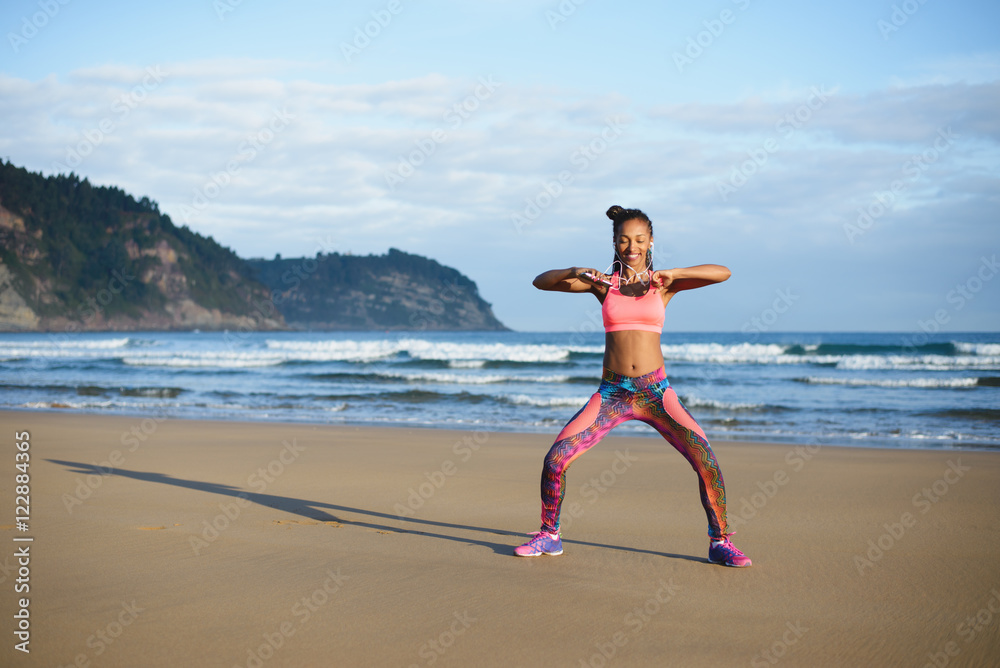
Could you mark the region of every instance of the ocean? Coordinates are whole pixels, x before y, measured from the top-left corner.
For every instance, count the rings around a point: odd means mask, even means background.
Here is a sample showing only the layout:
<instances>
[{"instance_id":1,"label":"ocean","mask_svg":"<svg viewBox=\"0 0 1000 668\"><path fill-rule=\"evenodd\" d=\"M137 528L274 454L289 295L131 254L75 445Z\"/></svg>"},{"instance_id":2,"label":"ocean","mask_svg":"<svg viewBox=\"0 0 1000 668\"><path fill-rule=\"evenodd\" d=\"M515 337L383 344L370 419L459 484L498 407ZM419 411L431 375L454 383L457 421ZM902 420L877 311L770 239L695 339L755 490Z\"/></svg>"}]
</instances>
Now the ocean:
<instances>
[{"instance_id":1,"label":"ocean","mask_svg":"<svg viewBox=\"0 0 1000 668\"><path fill-rule=\"evenodd\" d=\"M437 332L115 332L0 334L0 409L37 410L40 420L51 411L133 416L422 427L556 434L597 388L602 368L603 333ZM1000 334L843 333L663 333L661 344L671 385L712 440L785 442L878 447L1000 449ZM613 433L660 438L648 425L633 420Z\"/></svg>"}]
</instances>

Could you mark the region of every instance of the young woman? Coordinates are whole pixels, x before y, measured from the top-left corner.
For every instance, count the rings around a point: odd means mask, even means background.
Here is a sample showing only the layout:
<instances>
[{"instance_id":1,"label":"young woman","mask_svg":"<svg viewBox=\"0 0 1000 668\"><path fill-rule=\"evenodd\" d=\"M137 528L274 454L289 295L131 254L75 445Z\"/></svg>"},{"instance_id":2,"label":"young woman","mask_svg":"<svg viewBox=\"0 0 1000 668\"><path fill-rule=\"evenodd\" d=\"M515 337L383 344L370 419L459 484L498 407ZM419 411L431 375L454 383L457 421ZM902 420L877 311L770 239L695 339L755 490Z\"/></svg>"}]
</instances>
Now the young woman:
<instances>
[{"instance_id":1,"label":"young woman","mask_svg":"<svg viewBox=\"0 0 1000 668\"><path fill-rule=\"evenodd\" d=\"M529 542L514 549L517 556L527 557L563 554L559 525L560 510L566 487L566 472L573 461L596 444L614 427L629 419L638 419L654 427L690 464L698 476L701 499L708 518L709 562L736 567L751 566L751 560L731 544L727 530L724 479L703 430L680 402L666 377L660 342L666 304L679 292L727 281L731 273L725 266L709 265L653 271L653 232L651 220L640 210L612 206L606 214L612 221L615 256L610 275L579 267L546 271L534 279L534 286L543 290L592 293L602 304L602 315L606 331L603 378L597 392L562 430L545 458L541 481L542 527Z\"/></svg>"}]
</instances>

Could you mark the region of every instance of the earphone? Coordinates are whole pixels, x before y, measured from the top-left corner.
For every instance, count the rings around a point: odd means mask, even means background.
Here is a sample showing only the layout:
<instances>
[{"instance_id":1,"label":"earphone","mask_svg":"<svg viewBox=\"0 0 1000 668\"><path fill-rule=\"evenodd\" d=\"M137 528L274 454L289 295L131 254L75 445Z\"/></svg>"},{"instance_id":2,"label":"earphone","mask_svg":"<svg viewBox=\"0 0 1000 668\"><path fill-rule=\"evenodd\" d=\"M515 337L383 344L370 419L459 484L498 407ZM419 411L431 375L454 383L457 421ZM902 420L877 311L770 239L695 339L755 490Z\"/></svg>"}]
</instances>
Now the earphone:
<instances>
[{"instance_id":1,"label":"earphone","mask_svg":"<svg viewBox=\"0 0 1000 668\"><path fill-rule=\"evenodd\" d=\"M652 266L653 242L650 242L649 255L649 259L645 271L641 273L637 273L631 278L626 280L623 284L627 285L638 277L641 284L651 283L652 279L652 274L651 270ZM616 263L621 265L621 270L618 274L618 285L613 287L619 290L622 284L622 274L626 265L622 259L619 252L616 247L615 253L616 257L603 274L614 275L614 266ZM645 282L640 278L644 273L647 276Z\"/></svg>"}]
</instances>

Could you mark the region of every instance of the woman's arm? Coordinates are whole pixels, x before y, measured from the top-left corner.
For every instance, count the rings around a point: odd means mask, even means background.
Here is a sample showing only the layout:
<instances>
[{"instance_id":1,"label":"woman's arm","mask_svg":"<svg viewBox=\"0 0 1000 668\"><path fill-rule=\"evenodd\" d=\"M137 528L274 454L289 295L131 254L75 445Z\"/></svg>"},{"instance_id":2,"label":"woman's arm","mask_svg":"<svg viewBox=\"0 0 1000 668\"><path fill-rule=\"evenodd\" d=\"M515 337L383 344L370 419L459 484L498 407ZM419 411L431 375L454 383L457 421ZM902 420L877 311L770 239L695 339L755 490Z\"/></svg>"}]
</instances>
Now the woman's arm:
<instances>
[{"instance_id":1,"label":"woman's arm","mask_svg":"<svg viewBox=\"0 0 1000 668\"><path fill-rule=\"evenodd\" d=\"M714 264L704 264L690 267L655 271L653 278L654 283L670 292L675 292L703 287L709 285L726 281L731 275L730 270L725 266Z\"/></svg>"},{"instance_id":2,"label":"woman's arm","mask_svg":"<svg viewBox=\"0 0 1000 668\"><path fill-rule=\"evenodd\" d=\"M586 278L586 274L599 278L605 277L601 273L589 268L571 267L573 268L549 270L537 276L533 281L533 285L540 290L571 292L594 292L598 283Z\"/></svg>"}]
</instances>

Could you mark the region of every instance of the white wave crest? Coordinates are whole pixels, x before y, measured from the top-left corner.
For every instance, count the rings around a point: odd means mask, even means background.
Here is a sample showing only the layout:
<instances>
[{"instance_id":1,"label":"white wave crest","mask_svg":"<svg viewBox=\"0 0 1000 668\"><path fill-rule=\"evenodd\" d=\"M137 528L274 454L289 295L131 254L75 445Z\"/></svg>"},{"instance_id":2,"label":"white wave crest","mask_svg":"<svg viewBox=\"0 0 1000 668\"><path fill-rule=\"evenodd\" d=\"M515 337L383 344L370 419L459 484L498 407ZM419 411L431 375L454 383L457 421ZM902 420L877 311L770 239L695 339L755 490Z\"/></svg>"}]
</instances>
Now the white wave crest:
<instances>
[{"instance_id":1,"label":"white wave crest","mask_svg":"<svg viewBox=\"0 0 1000 668\"><path fill-rule=\"evenodd\" d=\"M526 377L520 377L507 374L455 374L443 372L387 372L378 374L381 377L405 380L409 382L431 382L447 384L491 384L511 382L538 383L563 383L569 381L570 375L545 375Z\"/></svg>"},{"instance_id":2,"label":"white wave crest","mask_svg":"<svg viewBox=\"0 0 1000 668\"><path fill-rule=\"evenodd\" d=\"M8 358L70 357L81 358L106 356L106 351L115 350L128 347L129 339L125 338L102 340L65 340L53 338L52 340L19 342L6 346L0 345L0 354Z\"/></svg>"},{"instance_id":3,"label":"white wave crest","mask_svg":"<svg viewBox=\"0 0 1000 668\"><path fill-rule=\"evenodd\" d=\"M839 378L810 376L799 380L810 384L825 385L858 386L866 386L892 388L902 387L925 388L949 388L972 387L977 386L978 381L977 377L949 378L928 378L894 379Z\"/></svg>"},{"instance_id":4,"label":"white wave crest","mask_svg":"<svg viewBox=\"0 0 1000 668\"><path fill-rule=\"evenodd\" d=\"M402 341L405 351L414 358L426 360L479 360L525 362L556 362L565 360L569 354L568 348L549 344L531 344L513 345L501 343L483 344L476 344L441 342L433 342L416 339Z\"/></svg>"},{"instance_id":5,"label":"white wave crest","mask_svg":"<svg viewBox=\"0 0 1000 668\"><path fill-rule=\"evenodd\" d=\"M462 368L482 368L485 364L485 360L449 360L448 366L451 368L461 369Z\"/></svg>"},{"instance_id":6,"label":"white wave crest","mask_svg":"<svg viewBox=\"0 0 1000 668\"><path fill-rule=\"evenodd\" d=\"M194 352L122 357L122 363L131 366L154 366L192 368L248 368L274 366L282 363L285 358L278 356L262 356L256 353L230 353L218 351Z\"/></svg>"},{"instance_id":7,"label":"white wave crest","mask_svg":"<svg viewBox=\"0 0 1000 668\"><path fill-rule=\"evenodd\" d=\"M968 369L975 369L986 370L1000 368L1000 356L959 356L955 357L939 355L902 356L898 355L887 356L873 355L853 355L841 359L835 366L840 369L851 370L890 370L894 369L909 370L925 370L942 371Z\"/></svg>"},{"instance_id":8,"label":"white wave crest","mask_svg":"<svg viewBox=\"0 0 1000 668\"><path fill-rule=\"evenodd\" d=\"M315 361L368 361L404 353L415 359L441 361L447 361L449 365L467 362L481 366L483 361L544 362L564 361L570 353L567 347L549 344L459 343L407 338L397 340L377 341L340 341L336 340L304 342L267 340L267 348L274 350L295 352L288 358Z\"/></svg>"},{"instance_id":9,"label":"white wave crest","mask_svg":"<svg viewBox=\"0 0 1000 668\"><path fill-rule=\"evenodd\" d=\"M566 346L568 350L573 353L602 354L605 350L605 346L603 345L593 345L589 346L581 345L572 345Z\"/></svg>"},{"instance_id":10,"label":"white wave crest","mask_svg":"<svg viewBox=\"0 0 1000 668\"><path fill-rule=\"evenodd\" d=\"M730 345L713 343L701 343L697 344L660 345L666 361L682 361L699 363L734 364L804 364L811 363L832 364L844 357L837 355L789 355L785 353L791 346L776 344L759 344L743 343ZM810 346L806 348L815 350L817 346Z\"/></svg>"},{"instance_id":11,"label":"white wave crest","mask_svg":"<svg viewBox=\"0 0 1000 668\"><path fill-rule=\"evenodd\" d=\"M318 361L339 361L368 362L391 357L403 350L398 341L377 340L369 341L345 340L310 341L285 341L267 340L266 345L269 351L273 351L284 360Z\"/></svg>"},{"instance_id":12,"label":"white wave crest","mask_svg":"<svg viewBox=\"0 0 1000 668\"><path fill-rule=\"evenodd\" d=\"M16 346L32 349L52 349L57 350L64 349L109 349L120 348L128 346L130 341L129 337L100 340L77 339L68 334L51 336L48 340L19 342Z\"/></svg>"},{"instance_id":13,"label":"white wave crest","mask_svg":"<svg viewBox=\"0 0 1000 668\"><path fill-rule=\"evenodd\" d=\"M961 353L965 354L987 356L1000 356L1000 343L980 343L952 342Z\"/></svg>"},{"instance_id":14,"label":"white wave crest","mask_svg":"<svg viewBox=\"0 0 1000 668\"><path fill-rule=\"evenodd\" d=\"M764 407L766 404L756 403L732 402L726 402L710 399L685 394L683 402L686 407L707 408L722 410L752 410Z\"/></svg>"},{"instance_id":15,"label":"white wave crest","mask_svg":"<svg viewBox=\"0 0 1000 668\"><path fill-rule=\"evenodd\" d=\"M83 401L62 400L58 401L50 401L28 402L21 405L27 408L69 408L76 409L99 408L107 408L112 406L113 402L109 400L101 401Z\"/></svg>"},{"instance_id":16,"label":"white wave crest","mask_svg":"<svg viewBox=\"0 0 1000 668\"><path fill-rule=\"evenodd\" d=\"M505 395L503 398L507 401L514 404L535 406L538 407L561 407L570 406L579 408L585 406L590 399L590 396L584 397L555 397L543 398L533 397L526 395Z\"/></svg>"}]
</instances>

